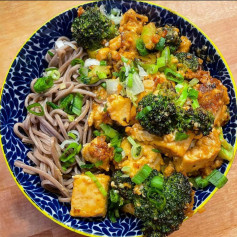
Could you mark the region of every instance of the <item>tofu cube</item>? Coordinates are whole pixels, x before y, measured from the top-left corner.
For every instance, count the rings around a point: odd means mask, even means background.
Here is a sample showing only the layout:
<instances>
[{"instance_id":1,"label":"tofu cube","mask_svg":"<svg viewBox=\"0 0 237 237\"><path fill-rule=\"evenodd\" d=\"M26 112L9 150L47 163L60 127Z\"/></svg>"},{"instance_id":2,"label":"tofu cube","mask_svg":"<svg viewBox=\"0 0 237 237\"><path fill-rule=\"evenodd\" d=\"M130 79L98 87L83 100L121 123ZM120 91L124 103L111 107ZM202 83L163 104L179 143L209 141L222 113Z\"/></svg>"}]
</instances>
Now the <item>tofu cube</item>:
<instances>
[{"instance_id":1,"label":"tofu cube","mask_svg":"<svg viewBox=\"0 0 237 237\"><path fill-rule=\"evenodd\" d=\"M175 158L174 161L175 167L178 172L182 172L189 173L208 167L210 167L213 163L219 152L221 148L221 142L219 136L219 130L218 130L214 128L212 132L207 136L203 136L202 138L197 141L194 147L188 150L182 158Z\"/></svg>"},{"instance_id":2,"label":"tofu cube","mask_svg":"<svg viewBox=\"0 0 237 237\"><path fill-rule=\"evenodd\" d=\"M70 215L74 217L104 217L106 216L107 208L107 197L104 197L90 177L84 174L80 174L82 175L78 175L74 176L73 190L72 194ZM102 174L97 174L96 177L105 189L107 192L109 186L110 176L109 176Z\"/></svg>"},{"instance_id":3,"label":"tofu cube","mask_svg":"<svg viewBox=\"0 0 237 237\"><path fill-rule=\"evenodd\" d=\"M119 95L112 95L108 97L108 101L107 106L108 106L107 110L112 120L116 121L119 125L126 126L127 126L130 120L131 104L131 102L129 98L125 98Z\"/></svg>"},{"instance_id":4,"label":"tofu cube","mask_svg":"<svg viewBox=\"0 0 237 237\"><path fill-rule=\"evenodd\" d=\"M97 137L90 142L92 143L85 144L82 150L82 155L85 160L95 164L97 162L104 162L97 168L103 169L107 171L109 171L110 167L109 163L110 161L110 159L112 159L114 155L113 152L114 148L113 147L109 147L107 143L106 142L106 137L104 136L99 136Z\"/></svg>"}]
</instances>

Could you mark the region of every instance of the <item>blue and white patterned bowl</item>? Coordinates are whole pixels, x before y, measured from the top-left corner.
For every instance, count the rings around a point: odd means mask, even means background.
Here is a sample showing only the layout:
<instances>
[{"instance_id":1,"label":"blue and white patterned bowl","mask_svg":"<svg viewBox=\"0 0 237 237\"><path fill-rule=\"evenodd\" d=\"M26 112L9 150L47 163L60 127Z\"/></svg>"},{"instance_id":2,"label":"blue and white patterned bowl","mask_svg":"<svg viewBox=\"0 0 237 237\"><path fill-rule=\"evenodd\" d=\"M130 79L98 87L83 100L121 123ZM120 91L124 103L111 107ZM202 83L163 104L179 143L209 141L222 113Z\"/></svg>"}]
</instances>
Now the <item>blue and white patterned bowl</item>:
<instances>
[{"instance_id":1,"label":"blue and white patterned bowl","mask_svg":"<svg viewBox=\"0 0 237 237\"><path fill-rule=\"evenodd\" d=\"M22 172L22 170L14 166L14 160L20 160L28 164L30 163L26 155L30 148L21 142L21 140L13 133L13 125L18 122L22 122L26 115L26 110L24 107L24 102L26 95L30 93L30 83L32 79L41 76L43 70L47 65L44 56L49 49L53 47L54 43L58 37L63 36L71 37L70 29L72 21L77 15L77 9L73 8L52 19L39 29L24 45L16 57L9 71L2 91L0 121L1 139L3 152L10 171L19 187L25 195L35 207L48 217L59 224L69 229L88 236L137 236L143 234L140 230L141 222L137 219L131 216L124 215L115 224L107 219L93 221L85 219L77 219L69 216L70 206L59 202L56 196L43 189L40 185L40 180L38 176L33 176ZM208 49L207 54L212 56L213 60L212 63L204 64L205 68L210 71L212 76L221 80L224 85L228 88L228 93L231 99L229 108L231 117L230 121L224 128L224 134L227 139L232 145L236 145L236 131L237 127L236 118L237 111L236 100L236 89L232 75L223 57L215 45L204 33L185 18L162 7L143 2L139 2L127 0L120 1L112 0L106 0L96 3L85 4L85 6L105 4L107 10L116 7L120 9L124 12L131 8L137 12L148 16L150 21L158 22L161 25L170 24L179 28L182 35L187 36L192 42L192 52L196 48L206 45ZM195 212L207 202L217 190L211 185L203 190L197 190L195 197L195 201L194 208ZM232 163L225 162L219 170L226 175Z\"/></svg>"}]
</instances>

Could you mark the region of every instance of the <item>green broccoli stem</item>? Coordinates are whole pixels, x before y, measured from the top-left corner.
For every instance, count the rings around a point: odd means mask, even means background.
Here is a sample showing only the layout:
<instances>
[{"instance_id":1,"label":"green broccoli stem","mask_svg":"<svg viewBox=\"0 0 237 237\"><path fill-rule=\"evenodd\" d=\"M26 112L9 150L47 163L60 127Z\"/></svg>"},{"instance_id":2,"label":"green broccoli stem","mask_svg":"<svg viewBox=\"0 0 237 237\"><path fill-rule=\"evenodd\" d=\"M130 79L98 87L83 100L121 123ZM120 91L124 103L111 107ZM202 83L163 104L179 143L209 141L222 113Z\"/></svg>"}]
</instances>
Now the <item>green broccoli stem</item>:
<instances>
[{"instance_id":1,"label":"green broccoli stem","mask_svg":"<svg viewBox=\"0 0 237 237\"><path fill-rule=\"evenodd\" d=\"M232 148L231 150L227 150L222 146L221 145L221 149L219 153L218 152L218 157L219 157L226 160L231 161L233 158L234 153L234 149Z\"/></svg>"},{"instance_id":2,"label":"green broccoli stem","mask_svg":"<svg viewBox=\"0 0 237 237\"><path fill-rule=\"evenodd\" d=\"M226 160L231 161L233 159L234 153L234 148L224 139L223 132L222 128L220 126L219 131L220 129L220 133L219 137L221 142L221 149L219 153L218 152L218 157L219 157Z\"/></svg>"}]
</instances>

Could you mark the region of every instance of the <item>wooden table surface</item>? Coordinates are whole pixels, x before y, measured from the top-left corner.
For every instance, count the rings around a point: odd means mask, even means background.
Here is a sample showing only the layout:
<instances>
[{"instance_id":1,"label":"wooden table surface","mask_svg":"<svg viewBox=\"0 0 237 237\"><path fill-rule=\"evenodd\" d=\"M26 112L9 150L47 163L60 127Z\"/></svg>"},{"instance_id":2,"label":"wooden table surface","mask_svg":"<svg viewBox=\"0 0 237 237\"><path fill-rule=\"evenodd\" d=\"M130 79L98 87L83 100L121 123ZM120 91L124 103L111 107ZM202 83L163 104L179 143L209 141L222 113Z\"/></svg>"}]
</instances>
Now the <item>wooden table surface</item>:
<instances>
[{"instance_id":1,"label":"wooden table surface","mask_svg":"<svg viewBox=\"0 0 237 237\"><path fill-rule=\"evenodd\" d=\"M53 1L49 2L45 1L38 1L34 2L24 1L10 1L8 2L0 2L0 12L1 16L0 31L0 88L3 83L3 81L11 63L19 49L32 33L48 20L59 13L74 6L86 1ZM5 237L18 237L29 236L40 237L63 236L67 237L82 236L62 227L50 220L37 210L25 197L18 188L8 170L1 151L0 156L0 229L0 236ZM180 1L176 2L168 1L161 1L160 4L180 13L188 18L202 29L216 44L226 59L230 67L235 78L237 79L237 2L218 2L208 1L210 2ZM237 237L237 231L237 160L235 160L228 176L229 181L224 188L218 191L205 207L206 211L201 214L196 214L184 223L179 231L171 235L173 237L213 237Z\"/></svg>"}]
</instances>

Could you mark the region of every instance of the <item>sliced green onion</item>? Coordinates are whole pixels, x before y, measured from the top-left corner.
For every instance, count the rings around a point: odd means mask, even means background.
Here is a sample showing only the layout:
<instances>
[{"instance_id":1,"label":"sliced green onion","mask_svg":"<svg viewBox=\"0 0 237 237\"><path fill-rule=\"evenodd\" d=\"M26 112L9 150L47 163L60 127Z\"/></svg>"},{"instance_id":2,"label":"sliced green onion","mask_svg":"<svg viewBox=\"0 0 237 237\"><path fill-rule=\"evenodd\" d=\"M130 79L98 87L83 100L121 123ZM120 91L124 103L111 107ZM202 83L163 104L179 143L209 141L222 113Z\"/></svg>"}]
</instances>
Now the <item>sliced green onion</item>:
<instances>
[{"instance_id":1,"label":"sliced green onion","mask_svg":"<svg viewBox=\"0 0 237 237\"><path fill-rule=\"evenodd\" d=\"M120 147L122 139L122 136L118 135L117 135L111 139L110 144L111 146L117 148L115 147Z\"/></svg>"},{"instance_id":2,"label":"sliced green onion","mask_svg":"<svg viewBox=\"0 0 237 237\"><path fill-rule=\"evenodd\" d=\"M158 190L163 190L164 182L164 178L160 176L156 176L152 178L150 185L152 187L160 189Z\"/></svg>"},{"instance_id":3,"label":"sliced green onion","mask_svg":"<svg viewBox=\"0 0 237 237\"><path fill-rule=\"evenodd\" d=\"M116 152L120 153L124 150L120 147L116 147L115 149L115 153Z\"/></svg>"},{"instance_id":4,"label":"sliced green onion","mask_svg":"<svg viewBox=\"0 0 237 237\"><path fill-rule=\"evenodd\" d=\"M197 78L193 78L189 83L190 86L192 87L199 83L199 80Z\"/></svg>"},{"instance_id":5,"label":"sliced green onion","mask_svg":"<svg viewBox=\"0 0 237 237\"><path fill-rule=\"evenodd\" d=\"M132 181L133 182L138 185L144 182L147 177L148 179L148 177L152 171L152 168L146 164L137 172L137 174L131 179Z\"/></svg>"},{"instance_id":6,"label":"sliced green onion","mask_svg":"<svg viewBox=\"0 0 237 237\"><path fill-rule=\"evenodd\" d=\"M107 78L107 74L105 72L101 72L97 71L96 74L97 75L99 79L106 79Z\"/></svg>"},{"instance_id":7,"label":"sliced green onion","mask_svg":"<svg viewBox=\"0 0 237 237\"><path fill-rule=\"evenodd\" d=\"M106 66L107 64L107 62L103 60L101 61L100 62L100 66Z\"/></svg>"},{"instance_id":8,"label":"sliced green onion","mask_svg":"<svg viewBox=\"0 0 237 237\"><path fill-rule=\"evenodd\" d=\"M74 98L73 94L70 94L64 98L60 103L60 108L63 109L69 110L70 108L69 107L71 104Z\"/></svg>"},{"instance_id":9,"label":"sliced green onion","mask_svg":"<svg viewBox=\"0 0 237 237\"><path fill-rule=\"evenodd\" d=\"M101 129L104 131L105 135L109 137L109 138L113 138L118 135L118 132L114 129L108 125L103 123L101 124L100 125Z\"/></svg>"},{"instance_id":10,"label":"sliced green onion","mask_svg":"<svg viewBox=\"0 0 237 237\"><path fill-rule=\"evenodd\" d=\"M133 159L136 160L140 158L141 156L142 147L139 145L135 145L137 146L132 146L131 153Z\"/></svg>"},{"instance_id":11,"label":"sliced green onion","mask_svg":"<svg viewBox=\"0 0 237 237\"><path fill-rule=\"evenodd\" d=\"M198 97L199 91L192 88L191 87L188 91L188 97L192 99L197 99Z\"/></svg>"},{"instance_id":12,"label":"sliced green onion","mask_svg":"<svg viewBox=\"0 0 237 237\"><path fill-rule=\"evenodd\" d=\"M189 87L187 83L183 83L183 87L181 95L179 97L175 102L175 104L181 107L183 106L187 99L188 95L188 89Z\"/></svg>"},{"instance_id":13,"label":"sliced green onion","mask_svg":"<svg viewBox=\"0 0 237 237\"><path fill-rule=\"evenodd\" d=\"M189 182L191 182L194 188L197 189L199 188L196 182L194 177L190 177L192 178L189 178Z\"/></svg>"},{"instance_id":14,"label":"sliced green onion","mask_svg":"<svg viewBox=\"0 0 237 237\"><path fill-rule=\"evenodd\" d=\"M105 198L107 196L107 192L100 182L98 180L96 176L89 171L88 171L84 173L86 174L85 175L89 176L93 182L94 182L101 193Z\"/></svg>"},{"instance_id":15,"label":"sliced green onion","mask_svg":"<svg viewBox=\"0 0 237 237\"><path fill-rule=\"evenodd\" d=\"M182 83L181 84L177 84L175 87L176 92L179 93L184 86Z\"/></svg>"},{"instance_id":16,"label":"sliced green onion","mask_svg":"<svg viewBox=\"0 0 237 237\"><path fill-rule=\"evenodd\" d=\"M176 132L175 137L175 141L181 141L186 139L190 136L188 134L179 132Z\"/></svg>"},{"instance_id":17,"label":"sliced green onion","mask_svg":"<svg viewBox=\"0 0 237 237\"><path fill-rule=\"evenodd\" d=\"M80 168L85 169L90 169L95 167L95 165L93 164L83 164L85 165L80 165Z\"/></svg>"},{"instance_id":18,"label":"sliced green onion","mask_svg":"<svg viewBox=\"0 0 237 237\"><path fill-rule=\"evenodd\" d=\"M161 152L157 149L152 149L152 151L156 153L160 153Z\"/></svg>"},{"instance_id":19,"label":"sliced green onion","mask_svg":"<svg viewBox=\"0 0 237 237\"><path fill-rule=\"evenodd\" d=\"M131 136L130 136L128 137L127 138L127 139L132 146L137 146L137 144Z\"/></svg>"},{"instance_id":20,"label":"sliced green onion","mask_svg":"<svg viewBox=\"0 0 237 237\"><path fill-rule=\"evenodd\" d=\"M196 90L192 88L188 90L188 96L191 100L192 98L192 108L195 109L199 107L199 103L197 98L198 98L199 91Z\"/></svg>"},{"instance_id":21,"label":"sliced green onion","mask_svg":"<svg viewBox=\"0 0 237 237\"><path fill-rule=\"evenodd\" d=\"M105 90L107 87L107 86L106 82L102 82L104 83L101 83L101 85Z\"/></svg>"},{"instance_id":22,"label":"sliced green onion","mask_svg":"<svg viewBox=\"0 0 237 237\"><path fill-rule=\"evenodd\" d=\"M81 111L83 103L83 96L81 94L77 93L74 97L72 107L72 111L75 115L79 116L81 113Z\"/></svg>"},{"instance_id":23,"label":"sliced green onion","mask_svg":"<svg viewBox=\"0 0 237 237\"><path fill-rule=\"evenodd\" d=\"M192 102L192 107L194 110L198 108L199 107L200 107L199 103L197 99L193 99Z\"/></svg>"},{"instance_id":24,"label":"sliced green onion","mask_svg":"<svg viewBox=\"0 0 237 237\"><path fill-rule=\"evenodd\" d=\"M149 201L155 205L156 205L156 207L160 210L158 211L163 211L163 210L165 207L166 203L166 199L164 195L159 189L155 188L150 188L148 191L147 196ZM157 198L153 196L157 195L157 194L162 198L162 202L159 198L157 201Z\"/></svg>"},{"instance_id":25,"label":"sliced green onion","mask_svg":"<svg viewBox=\"0 0 237 237\"><path fill-rule=\"evenodd\" d=\"M49 49L47 53L52 57L55 55L53 54Z\"/></svg>"},{"instance_id":26,"label":"sliced green onion","mask_svg":"<svg viewBox=\"0 0 237 237\"><path fill-rule=\"evenodd\" d=\"M46 104L52 108L53 109L59 109L59 106L55 104L52 102L47 101Z\"/></svg>"},{"instance_id":27,"label":"sliced green onion","mask_svg":"<svg viewBox=\"0 0 237 237\"><path fill-rule=\"evenodd\" d=\"M136 68L135 67L131 67L130 71L129 72L133 74L136 72ZM132 61L132 63L133 63L133 62Z\"/></svg>"},{"instance_id":28,"label":"sliced green onion","mask_svg":"<svg viewBox=\"0 0 237 237\"><path fill-rule=\"evenodd\" d=\"M146 48L144 43L142 39L140 38L141 39L137 39L136 43L136 47L138 51L141 56L145 56L149 54L148 50Z\"/></svg>"},{"instance_id":29,"label":"sliced green onion","mask_svg":"<svg viewBox=\"0 0 237 237\"><path fill-rule=\"evenodd\" d=\"M97 168L102 165L103 165L103 161L98 161L96 162L95 163L95 167Z\"/></svg>"},{"instance_id":30,"label":"sliced green onion","mask_svg":"<svg viewBox=\"0 0 237 237\"><path fill-rule=\"evenodd\" d=\"M122 161L122 154L120 153L115 152L114 155L114 160L119 163L120 162Z\"/></svg>"},{"instance_id":31,"label":"sliced green onion","mask_svg":"<svg viewBox=\"0 0 237 237\"><path fill-rule=\"evenodd\" d=\"M78 64L82 65L80 66L84 66L84 64L85 64L83 59L76 59L78 58L74 59L71 61L71 65L74 66Z\"/></svg>"},{"instance_id":32,"label":"sliced green onion","mask_svg":"<svg viewBox=\"0 0 237 237\"><path fill-rule=\"evenodd\" d=\"M166 63L166 61L165 57L159 57L161 58L157 58L157 65L158 69L165 67Z\"/></svg>"},{"instance_id":33,"label":"sliced green onion","mask_svg":"<svg viewBox=\"0 0 237 237\"><path fill-rule=\"evenodd\" d=\"M158 66L154 64L143 64L142 66L146 71L148 74L154 74L158 72Z\"/></svg>"},{"instance_id":34,"label":"sliced green onion","mask_svg":"<svg viewBox=\"0 0 237 237\"><path fill-rule=\"evenodd\" d=\"M174 71L169 68L165 68L164 72L167 78L168 79L172 81L174 81L178 83L182 83L184 80L184 78L181 74Z\"/></svg>"},{"instance_id":35,"label":"sliced green onion","mask_svg":"<svg viewBox=\"0 0 237 237\"><path fill-rule=\"evenodd\" d=\"M225 185L228 180L226 176L221 173L221 172L217 170L213 170L210 175L209 175L205 178L203 178L200 176L196 178L195 177L195 181L198 187L201 188L205 188L210 183L211 183L216 187L220 189L221 188Z\"/></svg>"},{"instance_id":36,"label":"sliced green onion","mask_svg":"<svg viewBox=\"0 0 237 237\"><path fill-rule=\"evenodd\" d=\"M164 49L165 43L165 38L161 37L158 43L156 44L155 49L159 51L162 51Z\"/></svg>"},{"instance_id":37,"label":"sliced green onion","mask_svg":"<svg viewBox=\"0 0 237 237\"><path fill-rule=\"evenodd\" d=\"M69 115L68 113L68 118L70 122L74 121L75 117L74 115Z\"/></svg>"},{"instance_id":38,"label":"sliced green onion","mask_svg":"<svg viewBox=\"0 0 237 237\"><path fill-rule=\"evenodd\" d=\"M208 186L209 185L209 181L206 179L204 179L200 176L194 179L194 180L196 184L199 188L204 188Z\"/></svg>"},{"instance_id":39,"label":"sliced green onion","mask_svg":"<svg viewBox=\"0 0 237 237\"><path fill-rule=\"evenodd\" d=\"M126 71L125 67L121 67L119 74L119 79L121 82L125 81L126 77L125 73Z\"/></svg>"},{"instance_id":40,"label":"sliced green onion","mask_svg":"<svg viewBox=\"0 0 237 237\"><path fill-rule=\"evenodd\" d=\"M68 136L75 140L77 137L74 133L70 132L68 132Z\"/></svg>"},{"instance_id":41,"label":"sliced green onion","mask_svg":"<svg viewBox=\"0 0 237 237\"><path fill-rule=\"evenodd\" d=\"M127 86L130 88L132 88L133 84L133 74L129 73L127 79Z\"/></svg>"},{"instance_id":42,"label":"sliced green onion","mask_svg":"<svg viewBox=\"0 0 237 237\"><path fill-rule=\"evenodd\" d=\"M160 56L165 58L165 60L166 63L167 65L170 60L170 49L167 45L167 47L165 47L161 54L162 55Z\"/></svg>"},{"instance_id":43,"label":"sliced green onion","mask_svg":"<svg viewBox=\"0 0 237 237\"><path fill-rule=\"evenodd\" d=\"M226 176L221 173L220 171L216 170L214 170L207 178L210 183L211 183L216 187L220 189L221 188L226 184L228 180Z\"/></svg>"},{"instance_id":44,"label":"sliced green onion","mask_svg":"<svg viewBox=\"0 0 237 237\"><path fill-rule=\"evenodd\" d=\"M46 76L49 78L52 78L54 80L58 80L60 77L60 73L57 69L55 70L49 70L46 72Z\"/></svg>"},{"instance_id":45,"label":"sliced green onion","mask_svg":"<svg viewBox=\"0 0 237 237\"><path fill-rule=\"evenodd\" d=\"M26 107L27 111L37 116L43 116L44 115L44 111L42 105L39 103L35 103L31 104ZM36 108L39 107L40 108L40 112L37 112L35 111L31 109Z\"/></svg>"},{"instance_id":46,"label":"sliced green onion","mask_svg":"<svg viewBox=\"0 0 237 237\"><path fill-rule=\"evenodd\" d=\"M127 63L129 60L123 56L121 56L121 60L125 63Z\"/></svg>"},{"instance_id":47,"label":"sliced green onion","mask_svg":"<svg viewBox=\"0 0 237 237\"><path fill-rule=\"evenodd\" d=\"M122 172L129 173L131 169L132 168L128 166L124 166L121 170Z\"/></svg>"},{"instance_id":48,"label":"sliced green onion","mask_svg":"<svg viewBox=\"0 0 237 237\"><path fill-rule=\"evenodd\" d=\"M94 136L96 137L101 135L99 131L98 130L94 130L96 131L93 131Z\"/></svg>"},{"instance_id":49,"label":"sliced green onion","mask_svg":"<svg viewBox=\"0 0 237 237\"><path fill-rule=\"evenodd\" d=\"M112 75L117 78L118 76L119 78L119 72L112 72Z\"/></svg>"},{"instance_id":50,"label":"sliced green onion","mask_svg":"<svg viewBox=\"0 0 237 237\"><path fill-rule=\"evenodd\" d=\"M45 71L46 72L54 70L58 70L58 68L54 67L48 67L50 68L46 68Z\"/></svg>"},{"instance_id":51,"label":"sliced green onion","mask_svg":"<svg viewBox=\"0 0 237 237\"><path fill-rule=\"evenodd\" d=\"M53 78L45 77L40 77L42 78L38 78L33 87L35 91L35 92L39 93L44 92L50 88L54 85L53 80Z\"/></svg>"},{"instance_id":52,"label":"sliced green onion","mask_svg":"<svg viewBox=\"0 0 237 237\"><path fill-rule=\"evenodd\" d=\"M77 145L79 144L75 142L72 143L71 142L60 157L60 159L62 162L66 162L70 160L75 157L76 154L80 152L82 146L80 145L82 144ZM68 152L71 148L73 151L69 154L71 155L66 156Z\"/></svg>"},{"instance_id":53,"label":"sliced green onion","mask_svg":"<svg viewBox=\"0 0 237 237\"><path fill-rule=\"evenodd\" d=\"M80 75L83 76L88 76L88 68L83 67L82 66L79 70Z\"/></svg>"}]
</instances>

